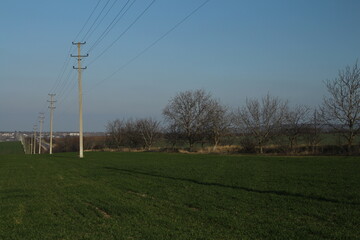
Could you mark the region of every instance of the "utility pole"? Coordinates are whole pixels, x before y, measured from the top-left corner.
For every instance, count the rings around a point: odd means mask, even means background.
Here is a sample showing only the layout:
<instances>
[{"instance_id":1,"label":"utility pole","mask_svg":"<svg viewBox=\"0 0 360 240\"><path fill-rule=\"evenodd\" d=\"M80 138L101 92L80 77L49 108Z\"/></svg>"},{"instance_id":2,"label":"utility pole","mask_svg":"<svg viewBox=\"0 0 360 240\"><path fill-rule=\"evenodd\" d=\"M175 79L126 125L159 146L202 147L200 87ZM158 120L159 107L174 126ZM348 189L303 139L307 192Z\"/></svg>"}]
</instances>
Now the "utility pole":
<instances>
[{"instance_id":1,"label":"utility pole","mask_svg":"<svg viewBox=\"0 0 360 240\"><path fill-rule=\"evenodd\" d=\"M55 108L54 103L57 102L53 100L53 99L56 94L47 94L50 96L50 100L47 101L50 103L49 110L50 108L50 151L49 149L50 153L51 154L52 154L53 138L53 112Z\"/></svg>"},{"instance_id":2,"label":"utility pole","mask_svg":"<svg viewBox=\"0 0 360 240\"><path fill-rule=\"evenodd\" d=\"M32 135L29 136L31 136L30 141L30 154L32 154L32 150L33 146L32 148L34 135L33 133Z\"/></svg>"},{"instance_id":3,"label":"utility pole","mask_svg":"<svg viewBox=\"0 0 360 240\"><path fill-rule=\"evenodd\" d=\"M33 138L34 136L33 144L34 142L33 147L33 154L36 154L36 137L37 125L33 125L35 126L33 127L34 133Z\"/></svg>"},{"instance_id":4,"label":"utility pole","mask_svg":"<svg viewBox=\"0 0 360 240\"><path fill-rule=\"evenodd\" d=\"M42 130L44 119L45 118L44 113L38 113L40 114L39 119L40 126L39 133L39 152L37 153L41 154L42 140Z\"/></svg>"},{"instance_id":5,"label":"utility pole","mask_svg":"<svg viewBox=\"0 0 360 240\"><path fill-rule=\"evenodd\" d=\"M83 45L87 43L85 42L72 42L73 45L77 45L78 53L78 55L69 55L72 57L76 57L77 59L78 65L77 67L73 66L73 69L77 69L78 71L78 81L79 101L79 157L83 159L83 121L82 102L83 99L82 94L82 70L88 68L86 67L82 68L81 65L81 61L83 57L88 57L88 54L84 55L81 55L81 45Z\"/></svg>"}]
</instances>

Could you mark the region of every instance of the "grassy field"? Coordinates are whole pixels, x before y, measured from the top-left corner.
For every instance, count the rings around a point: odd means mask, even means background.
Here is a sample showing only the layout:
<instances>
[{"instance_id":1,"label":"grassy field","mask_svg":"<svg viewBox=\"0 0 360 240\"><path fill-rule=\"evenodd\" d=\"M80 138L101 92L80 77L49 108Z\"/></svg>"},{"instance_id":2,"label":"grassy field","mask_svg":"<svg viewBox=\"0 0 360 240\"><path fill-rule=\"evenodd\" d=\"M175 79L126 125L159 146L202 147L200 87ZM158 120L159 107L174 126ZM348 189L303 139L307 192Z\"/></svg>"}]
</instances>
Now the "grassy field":
<instances>
[{"instance_id":1,"label":"grassy field","mask_svg":"<svg viewBox=\"0 0 360 240\"><path fill-rule=\"evenodd\" d=\"M193 155L156 153L86 153L86 159L79 160L73 152L68 154L44 155L0 155L0 239L97 239L151 239L155 240L172 239L360 239L360 159L353 157L283 157L249 156Z\"/></svg>"},{"instance_id":2,"label":"grassy field","mask_svg":"<svg viewBox=\"0 0 360 240\"><path fill-rule=\"evenodd\" d=\"M24 151L21 142L0 142L0 154L24 154Z\"/></svg>"}]
</instances>

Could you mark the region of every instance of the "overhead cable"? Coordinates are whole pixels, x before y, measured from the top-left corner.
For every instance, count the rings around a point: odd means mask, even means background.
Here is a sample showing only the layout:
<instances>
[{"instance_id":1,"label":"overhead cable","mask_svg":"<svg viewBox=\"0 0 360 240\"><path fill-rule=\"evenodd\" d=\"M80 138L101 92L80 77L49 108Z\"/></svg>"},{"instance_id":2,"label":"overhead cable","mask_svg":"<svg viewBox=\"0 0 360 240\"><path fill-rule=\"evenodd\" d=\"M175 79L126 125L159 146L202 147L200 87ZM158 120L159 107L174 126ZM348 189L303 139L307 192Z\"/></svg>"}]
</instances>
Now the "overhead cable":
<instances>
[{"instance_id":1,"label":"overhead cable","mask_svg":"<svg viewBox=\"0 0 360 240\"><path fill-rule=\"evenodd\" d=\"M124 36L125 33L130 30L133 25L142 17L155 2L157 0L152 0L152 1L138 16L121 34L110 44L107 48L92 61L87 65L89 66L95 62L97 60L106 52L123 36Z\"/></svg>"},{"instance_id":2,"label":"overhead cable","mask_svg":"<svg viewBox=\"0 0 360 240\"><path fill-rule=\"evenodd\" d=\"M124 64L122 65L115 71L107 77L95 84L92 88L108 80L114 76L117 73L126 67L137 59L144 54L150 49L172 32L188 19L194 14L207 4L210 0L206 0L200 5L192 11L181 20L177 23L171 28L154 41L132 58Z\"/></svg>"}]
</instances>

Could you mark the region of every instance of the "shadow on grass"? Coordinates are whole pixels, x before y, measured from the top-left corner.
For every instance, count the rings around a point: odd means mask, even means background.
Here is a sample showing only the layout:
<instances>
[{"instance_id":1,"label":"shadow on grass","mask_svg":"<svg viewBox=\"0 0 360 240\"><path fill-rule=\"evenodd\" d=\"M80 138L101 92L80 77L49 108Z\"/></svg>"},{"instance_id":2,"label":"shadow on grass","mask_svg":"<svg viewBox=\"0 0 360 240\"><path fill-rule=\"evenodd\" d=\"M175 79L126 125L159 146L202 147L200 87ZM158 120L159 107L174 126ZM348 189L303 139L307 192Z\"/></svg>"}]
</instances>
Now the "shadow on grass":
<instances>
[{"instance_id":1,"label":"shadow on grass","mask_svg":"<svg viewBox=\"0 0 360 240\"><path fill-rule=\"evenodd\" d=\"M123 169L111 167L103 167L108 170L113 170L120 171L124 173L142 175L161 178L174 180L179 181L183 181L201 185L210 186L214 186L233 189L263 194L272 194L282 196L296 197L313 200L325 202L354 205L360 205L360 203L354 202L339 201L339 200L327 198L319 196L304 195L299 193L293 193L285 191L279 190L262 190L254 189L246 187L226 185L224 184L212 182L204 182L192 179L182 178L169 176L165 176L157 174L137 171L135 170Z\"/></svg>"}]
</instances>

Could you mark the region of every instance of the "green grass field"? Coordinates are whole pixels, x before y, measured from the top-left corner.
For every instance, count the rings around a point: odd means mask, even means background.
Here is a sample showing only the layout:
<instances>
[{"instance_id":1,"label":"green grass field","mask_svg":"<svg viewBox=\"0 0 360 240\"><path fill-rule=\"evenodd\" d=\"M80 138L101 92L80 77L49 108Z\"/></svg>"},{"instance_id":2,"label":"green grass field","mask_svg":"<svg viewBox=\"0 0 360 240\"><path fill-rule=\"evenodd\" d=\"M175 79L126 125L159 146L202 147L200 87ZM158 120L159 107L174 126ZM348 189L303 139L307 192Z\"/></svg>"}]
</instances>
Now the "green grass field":
<instances>
[{"instance_id":1,"label":"green grass field","mask_svg":"<svg viewBox=\"0 0 360 240\"><path fill-rule=\"evenodd\" d=\"M0 142L0 154L24 154L24 151L21 142Z\"/></svg>"},{"instance_id":2,"label":"green grass field","mask_svg":"<svg viewBox=\"0 0 360 240\"><path fill-rule=\"evenodd\" d=\"M0 239L77 239L151 239L155 240L172 239L360 239L360 159L353 157L284 157L250 156L194 155L155 153L86 153L86 159L78 159L74 153L50 155L0 155Z\"/></svg>"}]
</instances>

